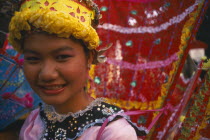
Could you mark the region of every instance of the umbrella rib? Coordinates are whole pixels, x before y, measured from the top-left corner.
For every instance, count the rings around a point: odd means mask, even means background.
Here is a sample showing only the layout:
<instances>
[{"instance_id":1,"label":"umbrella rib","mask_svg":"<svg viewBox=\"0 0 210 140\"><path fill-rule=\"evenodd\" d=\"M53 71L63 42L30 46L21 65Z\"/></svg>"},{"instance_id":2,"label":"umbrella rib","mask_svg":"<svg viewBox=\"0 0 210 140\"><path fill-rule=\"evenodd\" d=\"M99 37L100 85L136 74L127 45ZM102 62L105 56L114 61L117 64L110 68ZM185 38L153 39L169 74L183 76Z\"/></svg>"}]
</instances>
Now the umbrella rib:
<instances>
[{"instance_id":1,"label":"umbrella rib","mask_svg":"<svg viewBox=\"0 0 210 140\"><path fill-rule=\"evenodd\" d=\"M15 94L16 91L22 86L25 81L25 79L20 85L16 87L16 89L10 94ZM11 99L8 99L8 100L13 102L19 105L24 106L22 104L18 103L19 102Z\"/></svg>"},{"instance_id":2,"label":"umbrella rib","mask_svg":"<svg viewBox=\"0 0 210 140\"><path fill-rule=\"evenodd\" d=\"M9 80L9 79L16 70L17 70L17 65L13 71L12 71L8 77L10 77L7 79L6 80L0 88L0 92L5 85L6 85Z\"/></svg>"}]
</instances>

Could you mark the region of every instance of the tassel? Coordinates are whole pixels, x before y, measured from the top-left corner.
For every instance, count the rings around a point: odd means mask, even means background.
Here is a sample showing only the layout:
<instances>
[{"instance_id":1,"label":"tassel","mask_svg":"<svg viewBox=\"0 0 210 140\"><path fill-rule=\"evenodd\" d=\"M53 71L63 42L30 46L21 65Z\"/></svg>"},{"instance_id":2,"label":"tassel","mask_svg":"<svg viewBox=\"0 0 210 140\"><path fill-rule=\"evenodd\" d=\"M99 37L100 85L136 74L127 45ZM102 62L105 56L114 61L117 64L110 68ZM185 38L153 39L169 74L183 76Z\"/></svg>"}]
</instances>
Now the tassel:
<instances>
[{"instance_id":1,"label":"tassel","mask_svg":"<svg viewBox=\"0 0 210 140\"><path fill-rule=\"evenodd\" d=\"M203 70L207 70L206 71L210 69L210 59L207 59L207 57L202 58L203 62L204 60L202 67Z\"/></svg>"}]
</instances>

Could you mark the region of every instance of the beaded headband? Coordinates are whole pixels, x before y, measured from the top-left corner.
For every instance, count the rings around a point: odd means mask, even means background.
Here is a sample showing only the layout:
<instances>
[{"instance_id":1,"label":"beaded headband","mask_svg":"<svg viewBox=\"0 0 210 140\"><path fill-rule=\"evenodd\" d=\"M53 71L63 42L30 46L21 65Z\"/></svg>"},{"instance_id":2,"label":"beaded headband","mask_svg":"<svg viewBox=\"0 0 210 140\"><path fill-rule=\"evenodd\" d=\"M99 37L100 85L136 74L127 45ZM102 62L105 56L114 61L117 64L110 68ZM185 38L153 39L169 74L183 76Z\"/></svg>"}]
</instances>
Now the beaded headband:
<instances>
[{"instance_id":1,"label":"beaded headband","mask_svg":"<svg viewBox=\"0 0 210 140\"><path fill-rule=\"evenodd\" d=\"M93 21L100 15L98 11L94 9L97 6L93 2L89 0L84 0L89 7L87 7L83 4L81 0L80 1L72 0L27 0L22 3L19 12L16 12L12 19L10 23L9 30L9 40L11 44L17 51L22 52L21 43L21 39L23 38L22 31L30 32L34 30L33 28L50 33L51 34L55 34L59 37L69 38L71 36L75 37L76 39L80 39L84 41L87 45L88 49L95 49L99 44L99 38L97 33L95 29L91 26ZM94 8L92 9L88 8L91 6Z\"/></svg>"}]
</instances>

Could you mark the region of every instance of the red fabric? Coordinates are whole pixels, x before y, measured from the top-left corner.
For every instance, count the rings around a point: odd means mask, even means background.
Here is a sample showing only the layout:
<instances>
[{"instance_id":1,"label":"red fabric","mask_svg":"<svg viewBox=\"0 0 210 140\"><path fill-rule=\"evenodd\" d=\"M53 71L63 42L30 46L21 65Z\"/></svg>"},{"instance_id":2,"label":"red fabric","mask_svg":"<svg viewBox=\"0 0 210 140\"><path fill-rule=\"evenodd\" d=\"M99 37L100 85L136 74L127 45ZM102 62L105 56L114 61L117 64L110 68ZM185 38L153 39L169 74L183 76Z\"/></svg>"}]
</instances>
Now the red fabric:
<instances>
[{"instance_id":1,"label":"red fabric","mask_svg":"<svg viewBox=\"0 0 210 140\"><path fill-rule=\"evenodd\" d=\"M95 74L95 78L100 80L94 83L95 91L97 97L101 97L114 98L120 100L131 101L135 101L143 103L148 103L148 109L154 107L149 105L150 102L158 100L158 96L162 98L162 105L168 103L176 105L180 102L177 100L182 98L184 92L177 89L173 92L174 89L185 60L187 52L190 48L189 43L193 39L201 21L202 16L192 17L192 12L198 12L198 4L196 4L196 0L185 0L179 1L175 0L163 1L157 0L145 2L134 0L96 0L97 3L102 11L102 19L101 24L98 29L101 41L100 49L105 47L112 42L113 46L105 53L108 59L106 63L96 66ZM131 117L136 123L148 126L154 117L152 113L142 116L133 116ZM158 131L162 131L162 129L166 124L163 119L158 123L159 129L156 127L157 132L154 137L158 136ZM166 94L169 92L174 95L168 98L163 93L163 85L167 83L166 90ZM189 34L184 36L183 31L187 31L184 29L189 29ZM137 107L130 110L139 110ZM194 22L194 24L190 24L190 22ZM172 112L167 115L170 116ZM187 84L183 87L186 88ZM181 85L184 83L178 83Z\"/></svg>"},{"instance_id":2,"label":"red fabric","mask_svg":"<svg viewBox=\"0 0 210 140\"><path fill-rule=\"evenodd\" d=\"M190 46L191 49L202 48L207 49L208 47L209 46L205 43L201 41L197 40L193 40L191 44L191 48Z\"/></svg>"},{"instance_id":3,"label":"red fabric","mask_svg":"<svg viewBox=\"0 0 210 140\"><path fill-rule=\"evenodd\" d=\"M175 55L178 59L178 55L176 53L180 51L181 36L184 25L189 18L189 14L187 14L184 19L161 30L155 33L121 33L110 29L106 29L99 27L98 31L102 42L99 48L103 48L110 43L114 45L104 54L110 59L118 60L122 62L127 62L135 65L138 64L147 64L150 62L164 61L163 63L173 55ZM169 64L161 67L157 63L157 68L152 68L137 70L125 69L109 63L100 64L96 68L95 76L100 77L100 84L95 84L97 96L101 96L110 98L114 98L128 100L133 100L143 102L155 101L161 94L161 86L175 75L168 75L172 69L172 65L178 60L173 60ZM125 27L129 29L136 27L137 28L142 27L143 29L149 27L154 28L158 28L170 23L171 19L175 18L176 19L181 17L182 15L189 7L194 5L195 1L181 1L171 0L170 2L162 1L156 1L148 3L135 2L106 0L100 0L96 1L101 9L106 7L108 11L102 11L103 18L101 22L103 27L106 23L118 26ZM129 25L128 20L133 18L133 25ZM132 45L128 46L125 42L132 41ZM132 81L136 81L136 86L131 86ZM117 43L121 45L121 48L117 47ZM136 15L131 13L135 11ZM120 59L116 55L120 55Z\"/></svg>"}]
</instances>

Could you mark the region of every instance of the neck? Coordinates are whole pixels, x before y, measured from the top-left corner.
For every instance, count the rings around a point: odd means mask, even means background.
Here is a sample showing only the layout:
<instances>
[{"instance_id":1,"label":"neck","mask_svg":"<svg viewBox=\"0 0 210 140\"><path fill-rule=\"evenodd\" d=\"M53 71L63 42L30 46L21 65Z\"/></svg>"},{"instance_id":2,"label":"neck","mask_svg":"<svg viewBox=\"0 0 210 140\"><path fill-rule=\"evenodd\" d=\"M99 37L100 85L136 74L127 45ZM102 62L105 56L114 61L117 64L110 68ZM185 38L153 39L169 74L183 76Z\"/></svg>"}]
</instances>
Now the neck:
<instances>
[{"instance_id":1,"label":"neck","mask_svg":"<svg viewBox=\"0 0 210 140\"><path fill-rule=\"evenodd\" d=\"M66 102L65 104L59 105L53 105L55 109L56 112L60 114L67 114L69 112L75 113L81 110L84 110L94 99L88 95L88 94L83 91L84 92L82 92L79 94L75 95L70 102Z\"/></svg>"}]
</instances>

